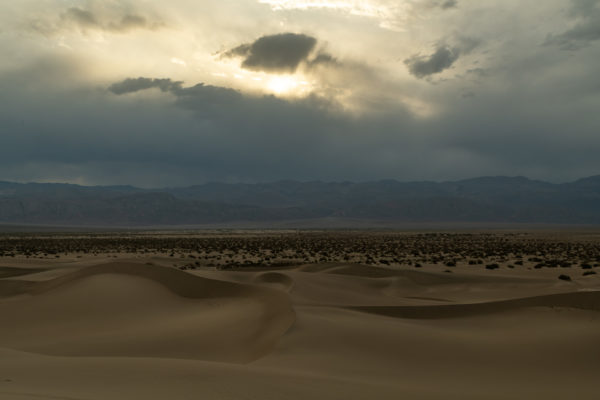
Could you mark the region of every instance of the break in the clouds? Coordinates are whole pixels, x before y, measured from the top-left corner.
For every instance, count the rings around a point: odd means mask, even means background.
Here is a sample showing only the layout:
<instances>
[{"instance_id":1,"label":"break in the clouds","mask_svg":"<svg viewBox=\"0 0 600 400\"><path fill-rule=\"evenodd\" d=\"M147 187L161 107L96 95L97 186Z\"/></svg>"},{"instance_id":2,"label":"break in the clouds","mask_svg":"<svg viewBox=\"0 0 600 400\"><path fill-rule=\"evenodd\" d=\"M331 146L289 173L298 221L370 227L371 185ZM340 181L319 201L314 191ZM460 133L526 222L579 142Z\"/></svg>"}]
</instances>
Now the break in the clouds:
<instances>
[{"instance_id":1,"label":"break in the clouds","mask_svg":"<svg viewBox=\"0 0 600 400\"><path fill-rule=\"evenodd\" d=\"M482 175L521 175L557 182L599 173L600 90L597 75L600 47L598 36L598 0L552 0L525 3L519 0L461 1L427 0L363 0L359 1L241 0L236 2L111 0L107 1L24 0L0 4L0 180L33 181L61 181L90 184L132 184L146 187L187 185L209 181L252 182L285 179L314 180L447 180Z\"/></svg>"},{"instance_id":2,"label":"break in the clouds","mask_svg":"<svg viewBox=\"0 0 600 400\"><path fill-rule=\"evenodd\" d=\"M251 43L244 44L240 45L224 54L230 57L237 56L243 58L242 67L246 69L271 72L294 72L302 62L306 62L317 43L317 39L313 37L303 34L289 33L282 33L271 35L263 36Z\"/></svg>"}]
</instances>

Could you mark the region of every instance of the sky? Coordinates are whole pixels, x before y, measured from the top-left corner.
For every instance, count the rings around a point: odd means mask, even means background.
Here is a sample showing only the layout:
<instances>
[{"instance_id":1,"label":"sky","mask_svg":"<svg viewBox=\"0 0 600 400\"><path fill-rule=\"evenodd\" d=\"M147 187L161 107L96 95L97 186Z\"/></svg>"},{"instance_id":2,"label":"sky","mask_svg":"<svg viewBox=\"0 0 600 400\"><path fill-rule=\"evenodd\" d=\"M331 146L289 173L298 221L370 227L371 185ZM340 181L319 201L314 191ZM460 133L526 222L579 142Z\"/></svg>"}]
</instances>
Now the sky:
<instances>
[{"instance_id":1,"label":"sky","mask_svg":"<svg viewBox=\"0 0 600 400\"><path fill-rule=\"evenodd\" d=\"M451 180L491 175L520 176L560 183L600 173L600 0L247 0L168 0L19 0L0 3L0 181L66 182L90 185L130 184L141 187L183 186L211 182L266 182L289 179L302 181Z\"/></svg>"}]
</instances>

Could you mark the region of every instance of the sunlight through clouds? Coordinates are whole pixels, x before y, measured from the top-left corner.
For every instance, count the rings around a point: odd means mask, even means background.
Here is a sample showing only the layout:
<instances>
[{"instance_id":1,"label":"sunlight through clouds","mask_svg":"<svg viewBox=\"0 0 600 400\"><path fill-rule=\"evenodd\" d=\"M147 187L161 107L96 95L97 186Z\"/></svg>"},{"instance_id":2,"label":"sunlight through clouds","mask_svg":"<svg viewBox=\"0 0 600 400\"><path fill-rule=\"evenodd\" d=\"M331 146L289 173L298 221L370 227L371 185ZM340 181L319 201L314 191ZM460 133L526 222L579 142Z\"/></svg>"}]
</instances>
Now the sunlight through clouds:
<instances>
[{"instance_id":1,"label":"sunlight through clouds","mask_svg":"<svg viewBox=\"0 0 600 400\"><path fill-rule=\"evenodd\" d=\"M405 1L359 0L260 0L259 3L270 5L273 10L292 10L327 9L345 12L352 15L378 19L380 27L388 29L401 30L400 22L407 18L411 9L411 4Z\"/></svg>"},{"instance_id":2,"label":"sunlight through clouds","mask_svg":"<svg viewBox=\"0 0 600 400\"><path fill-rule=\"evenodd\" d=\"M518 0L491 0L484 2L458 0L242 0L218 2L175 0L169 3L141 0L23 0L0 2L0 88L1 171L18 171L22 179L43 179L45 170L53 170L52 176L76 180L91 158L108 172L84 174L88 183L120 179L110 166L129 157L140 171L135 178L153 185L178 179L182 185L202 178L220 180L235 172L240 179L281 179L307 177L318 179L368 179L386 176L415 179L451 179L467 175L475 168L483 174L524 174L537 178L571 179L600 171L598 97L595 92L600 41L582 29L593 25L600 3L566 0L523 3ZM349 163L337 169L330 154L339 154L341 145ZM298 161L286 168L272 168L281 159ZM45 158L36 171L26 167L40 157ZM364 159L388 161L367 167ZM172 171L157 179L164 163ZM72 169L62 167L67 156ZM232 167L231 157L239 161Z\"/></svg>"}]
</instances>

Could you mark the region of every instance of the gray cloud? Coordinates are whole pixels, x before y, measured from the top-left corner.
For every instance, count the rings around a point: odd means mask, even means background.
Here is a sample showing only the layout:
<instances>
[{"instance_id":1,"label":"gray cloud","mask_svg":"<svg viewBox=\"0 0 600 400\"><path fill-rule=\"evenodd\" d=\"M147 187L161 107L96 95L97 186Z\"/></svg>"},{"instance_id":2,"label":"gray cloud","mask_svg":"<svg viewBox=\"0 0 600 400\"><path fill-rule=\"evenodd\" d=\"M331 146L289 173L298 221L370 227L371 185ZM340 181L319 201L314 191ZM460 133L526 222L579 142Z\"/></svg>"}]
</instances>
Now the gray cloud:
<instances>
[{"instance_id":1,"label":"gray cloud","mask_svg":"<svg viewBox=\"0 0 600 400\"><path fill-rule=\"evenodd\" d=\"M76 23L82 26L92 28L100 28L101 25L92 12L75 7L69 8L66 12L61 15L62 20L68 20Z\"/></svg>"},{"instance_id":2,"label":"gray cloud","mask_svg":"<svg viewBox=\"0 0 600 400\"><path fill-rule=\"evenodd\" d=\"M256 38L279 27L269 8L251 1L257 11L230 22L227 18L239 3L211 2L213 14L198 2L165 3L155 12L181 22L176 33L164 32L145 48L144 38L137 35L96 35L80 38L84 29L94 33L127 15L141 15L153 22L151 2L80 2L93 16L86 28L71 19L54 38L11 32L11 22L34 12L0 13L5 21L0 39L5 55L0 70L0 180L66 181L93 184L133 184L145 186L180 186L210 181L335 180L366 180L390 178L405 180L466 178L475 175L522 175L556 182L599 173L600 90L596 72L600 48L597 44L574 54L566 54L553 45L534 51L548 31L560 34L584 22L598 2L577 2L578 6L563 16L565 0L550 0L525 7L514 2L460 2L460 12L429 8L428 15L407 22L405 34L384 30L368 19L353 19L358 25L348 25L349 17L326 9L294 13L293 29L314 34L320 40L296 68L310 68L312 59L320 68L306 71L315 83L315 94L302 99L255 95L223 86L246 87L250 80L236 80L232 76L218 77L210 74L221 70L217 60L209 58L218 42L243 43L245 37ZM430 58L440 48L447 48L451 53L452 78L436 86L398 71L396 57L402 49L416 47L415 36L429 44L442 37L446 41L423 53L420 62L430 61L429 71L440 69ZM61 4L28 0L29 11L46 4L40 19L62 9ZM461 39L451 32L482 39L485 49ZM331 57L322 56L322 41L337 44ZM171 57L186 57L187 69L169 63ZM331 68L331 58L344 54L341 67ZM248 43L239 63L248 56L252 43ZM131 57L130 48L142 54L139 60ZM117 11L107 5L123 4ZM214 12L227 3L229 9ZM185 6L194 3L194 12Z\"/></svg>"},{"instance_id":3,"label":"gray cloud","mask_svg":"<svg viewBox=\"0 0 600 400\"><path fill-rule=\"evenodd\" d=\"M562 49L567 50L577 50L589 45L595 41L600 40L600 9L598 0L575 0L569 14L572 18L577 18L579 22L574 27L559 34L549 34L544 43L547 46L557 46Z\"/></svg>"},{"instance_id":4,"label":"gray cloud","mask_svg":"<svg viewBox=\"0 0 600 400\"><path fill-rule=\"evenodd\" d=\"M93 184L132 183L143 186L177 186L212 181L269 181L281 179L315 180L428 179L452 179L485 174L525 175L554 181L598 173L600 163L595 151L600 144L597 133L600 117L592 112L598 105L574 87L565 92L565 85L530 86L515 83L503 92L479 90L476 98L463 98L436 86L440 103L450 105L444 114L421 120L395 104L379 102L376 113L351 115L324 98L312 97L291 101L268 96L250 96L228 88L201 84L189 86L171 79L137 78L123 80L111 85L109 91L100 91L76 84L64 87L78 72L62 62L51 68L38 60L30 69L22 68L10 74L0 72L0 131L4 145L0 147L0 179L69 181ZM146 90L163 90L166 96L147 96ZM36 91L22 90L33 82ZM555 86L560 87L561 97L555 95Z\"/></svg>"},{"instance_id":5,"label":"gray cloud","mask_svg":"<svg viewBox=\"0 0 600 400\"><path fill-rule=\"evenodd\" d=\"M114 20L103 18L92 11L76 7L70 8L61 15L61 21L64 23L71 23L76 25L82 29L94 29L115 32L125 32L137 29L142 29L155 30L163 25L158 22L151 22L141 15L127 13Z\"/></svg>"},{"instance_id":6,"label":"gray cloud","mask_svg":"<svg viewBox=\"0 0 600 400\"><path fill-rule=\"evenodd\" d=\"M403 61L408 68L410 73L417 78L426 78L435 74L440 73L449 68L462 56L470 53L483 43L481 39L467 36L458 35L453 38L454 45L453 46L440 42L433 53L427 56L416 54Z\"/></svg>"},{"instance_id":7,"label":"gray cloud","mask_svg":"<svg viewBox=\"0 0 600 400\"><path fill-rule=\"evenodd\" d=\"M320 52L313 58L307 61L307 64L311 67L315 67L320 65L331 66L338 66L338 67L342 65L340 61L338 61L335 57L328 53Z\"/></svg>"},{"instance_id":8,"label":"gray cloud","mask_svg":"<svg viewBox=\"0 0 600 400\"><path fill-rule=\"evenodd\" d=\"M572 0L572 5L570 10L569 15L573 17L585 17L597 11L597 7L600 2L600 0Z\"/></svg>"},{"instance_id":9,"label":"gray cloud","mask_svg":"<svg viewBox=\"0 0 600 400\"><path fill-rule=\"evenodd\" d=\"M418 78L424 78L441 72L451 67L455 61L459 58L460 52L459 48L451 48L446 45L440 45L433 54L428 56L414 55L405 60L404 62L411 74Z\"/></svg>"},{"instance_id":10,"label":"gray cloud","mask_svg":"<svg viewBox=\"0 0 600 400\"><path fill-rule=\"evenodd\" d=\"M140 77L138 78L129 78L113 84L109 86L108 90L115 94L120 95L153 88L157 88L164 92L175 91L181 88L183 82L179 81L173 81L170 79L153 79Z\"/></svg>"},{"instance_id":11,"label":"gray cloud","mask_svg":"<svg viewBox=\"0 0 600 400\"><path fill-rule=\"evenodd\" d=\"M17 71L13 76L0 75L2 104L0 133L6 145L0 149L0 179L35 179L72 180L84 178L86 183L133 183L146 186L183 185L209 181L264 181L282 179L362 180L387 178L406 179L453 179L479 174L520 174L553 180L592 173L600 164L594 152L600 143L596 133L600 120L589 112L594 104L585 105L577 90L561 94L560 102L552 93L553 87L511 87L504 94L479 92L476 101L453 99L452 94L439 93L440 101L453 106L443 115L425 120L415 119L404 109L382 102L376 114L353 116L339 110L326 100L312 97L295 101L278 99L272 96L249 96L228 88L200 84L189 86L170 79L136 78L116 82L109 93L73 87L72 91L56 90L38 83L36 93L22 90L24 82L32 82L31 75L39 72L37 61L35 71ZM71 70L58 66L49 74L48 67L43 68L43 79L53 83ZM167 91L168 96L146 96L144 90ZM527 96L521 101L515 100L516 93Z\"/></svg>"},{"instance_id":12,"label":"gray cloud","mask_svg":"<svg viewBox=\"0 0 600 400\"><path fill-rule=\"evenodd\" d=\"M242 67L250 70L254 70L272 72L294 72L302 62L306 61L317 44L317 40L313 37L302 34L288 33L264 36L249 44L243 44L223 54L229 57L238 56L243 57Z\"/></svg>"},{"instance_id":13,"label":"gray cloud","mask_svg":"<svg viewBox=\"0 0 600 400\"><path fill-rule=\"evenodd\" d=\"M445 9L456 8L458 5L458 1L456 0L446 0L438 3L438 5L440 8Z\"/></svg>"},{"instance_id":14,"label":"gray cloud","mask_svg":"<svg viewBox=\"0 0 600 400\"><path fill-rule=\"evenodd\" d=\"M458 7L458 0L428 0L424 1L413 3L413 6L418 10L423 10L423 11L427 10L431 11L435 9L439 9L446 10L453 9Z\"/></svg>"},{"instance_id":15,"label":"gray cloud","mask_svg":"<svg viewBox=\"0 0 600 400\"><path fill-rule=\"evenodd\" d=\"M144 16L128 14L123 16L120 21L116 22L110 22L107 26L109 30L122 32L136 29L147 29L154 30L162 25L158 23L150 23Z\"/></svg>"},{"instance_id":16,"label":"gray cloud","mask_svg":"<svg viewBox=\"0 0 600 400\"><path fill-rule=\"evenodd\" d=\"M62 12L56 20L49 18L40 18L29 20L29 29L48 36L57 34L66 30L75 29L82 31L101 31L115 33L125 33L136 30L157 30L166 26L162 21L146 17L140 14L134 13L122 8L96 10L78 7L71 7Z\"/></svg>"},{"instance_id":17,"label":"gray cloud","mask_svg":"<svg viewBox=\"0 0 600 400\"><path fill-rule=\"evenodd\" d=\"M117 95L122 95L155 88L159 89L163 92L169 92L177 97L176 105L205 114L208 108L214 109L233 106L240 101L243 97L240 92L232 89L204 84L200 83L190 87L183 87L183 82L179 81L174 81L168 78L161 79L140 77L138 78L128 78L122 81L114 83L108 87L109 91Z\"/></svg>"}]
</instances>

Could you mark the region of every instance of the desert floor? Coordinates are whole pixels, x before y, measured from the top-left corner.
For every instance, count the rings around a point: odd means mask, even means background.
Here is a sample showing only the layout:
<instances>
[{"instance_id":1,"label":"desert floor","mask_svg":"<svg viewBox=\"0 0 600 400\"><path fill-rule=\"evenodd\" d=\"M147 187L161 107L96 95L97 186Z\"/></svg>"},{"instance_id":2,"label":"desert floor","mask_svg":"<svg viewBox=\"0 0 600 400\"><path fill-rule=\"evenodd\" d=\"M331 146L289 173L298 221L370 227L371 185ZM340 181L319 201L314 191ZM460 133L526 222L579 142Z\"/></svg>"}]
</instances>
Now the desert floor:
<instances>
[{"instance_id":1,"label":"desert floor","mask_svg":"<svg viewBox=\"0 0 600 400\"><path fill-rule=\"evenodd\" d=\"M599 399L600 395L600 274L600 235L593 233L398 233L232 232L206 234L58 235L5 234L0 243L0 399L403 399Z\"/></svg>"}]
</instances>

